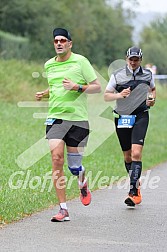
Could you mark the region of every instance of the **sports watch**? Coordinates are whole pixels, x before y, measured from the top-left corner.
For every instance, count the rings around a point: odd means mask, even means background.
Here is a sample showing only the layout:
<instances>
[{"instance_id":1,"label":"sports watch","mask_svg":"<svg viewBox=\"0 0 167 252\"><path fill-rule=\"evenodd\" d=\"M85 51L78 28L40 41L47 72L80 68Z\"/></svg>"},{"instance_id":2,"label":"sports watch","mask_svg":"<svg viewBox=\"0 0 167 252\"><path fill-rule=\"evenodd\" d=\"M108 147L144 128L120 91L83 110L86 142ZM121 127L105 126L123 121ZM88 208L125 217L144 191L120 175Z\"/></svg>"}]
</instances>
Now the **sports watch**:
<instances>
[{"instance_id":1,"label":"sports watch","mask_svg":"<svg viewBox=\"0 0 167 252\"><path fill-rule=\"evenodd\" d=\"M83 90L83 89L82 85L79 85L78 92L82 92Z\"/></svg>"}]
</instances>

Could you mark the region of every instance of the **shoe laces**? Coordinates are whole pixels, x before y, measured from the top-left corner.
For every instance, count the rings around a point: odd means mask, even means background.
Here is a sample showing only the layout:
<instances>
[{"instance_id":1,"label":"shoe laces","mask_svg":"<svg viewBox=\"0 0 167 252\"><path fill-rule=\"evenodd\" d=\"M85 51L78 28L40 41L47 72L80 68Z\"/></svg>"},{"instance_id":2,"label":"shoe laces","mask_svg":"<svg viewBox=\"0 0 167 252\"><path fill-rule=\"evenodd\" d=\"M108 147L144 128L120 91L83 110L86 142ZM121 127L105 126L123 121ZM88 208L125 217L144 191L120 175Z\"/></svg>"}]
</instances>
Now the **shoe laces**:
<instances>
[{"instance_id":1,"label":"shoe laces","mask_svg":"<svg viewBox=\"0 0 167 252\"><path fill-rule=\"evenodd\" d=\"M67 214L67 210L65 209L60 208L60 209L58 213L58 214L65 215Z\"/></svg>"}]
</instances>

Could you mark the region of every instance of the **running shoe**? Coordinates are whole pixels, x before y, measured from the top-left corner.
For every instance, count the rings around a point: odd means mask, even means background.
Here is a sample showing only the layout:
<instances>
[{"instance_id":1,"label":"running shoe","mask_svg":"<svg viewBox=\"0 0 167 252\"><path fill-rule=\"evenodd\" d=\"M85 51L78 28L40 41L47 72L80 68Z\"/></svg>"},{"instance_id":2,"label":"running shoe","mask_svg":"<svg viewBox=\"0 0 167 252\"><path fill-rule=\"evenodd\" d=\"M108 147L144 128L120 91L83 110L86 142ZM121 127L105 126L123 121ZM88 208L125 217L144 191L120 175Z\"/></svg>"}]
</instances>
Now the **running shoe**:
<instances>
[{"instance_id":1,"label":"running shoe","mask_svg":"<svg viewBox=\"0 0 167 252\"><path fill-rule=\"evenodd\" d=\"M59 214L54 215L51 220L53 222L57 222L70 221L69 214L67 210L65 209L60 208L60 209L58 213Z\"/></svg>"},{"instance_id":2,"label":"running shoe","mask_svg":"<svg viewBox=\"0 0 167 252\"><path fill-rule=\"evenodd\" d=\"M141 198L141 194L140 196L131 194L129 194L127 198L125 200L125 204L127 204L127 206L133 206L133 208L136 204L140 204L142 200Z\"/></svg>"},{"instance_id":3,"label":"running shoe","mask_svg":"<svg viewBox=\"0 0 167 252\"><path fill-rule=\"evenodd\" d=\"M83 205L87 206L88 205L91 203L91 193L88 187L88 185L86 181L84 185L81 189L80 187L80 199Z\"/></svg>"},{"instance_id":4,"label":"running shoe","mask_svg":"<svg viewBox=\"0 0 167 252\"><path fill-rule=\"evenodd\" d=\"M137 195L136 195L129 193L128 197L125 199L125 204L127 204L129 206L135 206L136 204L140 204L142 200L142 196L140 190L140 184L139 182L139 186L137 190Z\"/></svg>"}]
</instances>

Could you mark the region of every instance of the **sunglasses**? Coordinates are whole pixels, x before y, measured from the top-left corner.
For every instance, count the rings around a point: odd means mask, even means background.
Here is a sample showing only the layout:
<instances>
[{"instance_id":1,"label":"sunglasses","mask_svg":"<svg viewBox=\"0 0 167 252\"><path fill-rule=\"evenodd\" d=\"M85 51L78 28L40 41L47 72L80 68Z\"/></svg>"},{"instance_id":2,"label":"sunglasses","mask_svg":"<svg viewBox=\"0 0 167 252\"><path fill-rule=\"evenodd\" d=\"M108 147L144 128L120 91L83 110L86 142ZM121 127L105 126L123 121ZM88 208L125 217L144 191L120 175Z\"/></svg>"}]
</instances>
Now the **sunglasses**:
<instances>
[{"instance_id":1,"label":"sunglasses","mask_svg":"<svg viewBox=\"0 0 167 252\"><path fill-rule=\"evenodd\" d=\"M54 39L54 43L57 44L58 44L59 41L61 44L65 44L65 43L70 40L67 39L62 39L64 38L60 39Z\"/></svg>"}]
</instances>

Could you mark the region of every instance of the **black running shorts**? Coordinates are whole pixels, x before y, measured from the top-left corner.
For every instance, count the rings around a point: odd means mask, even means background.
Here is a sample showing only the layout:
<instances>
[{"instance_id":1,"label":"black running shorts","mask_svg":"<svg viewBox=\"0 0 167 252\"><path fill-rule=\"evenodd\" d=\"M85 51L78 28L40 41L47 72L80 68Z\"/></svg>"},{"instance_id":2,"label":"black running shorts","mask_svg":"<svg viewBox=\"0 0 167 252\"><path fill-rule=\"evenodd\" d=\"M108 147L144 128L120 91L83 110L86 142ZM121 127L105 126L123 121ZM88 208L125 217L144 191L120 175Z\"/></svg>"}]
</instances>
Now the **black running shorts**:
<instances>
[{"instance_id":1,"label":"black running shorts","mask_svg":"<svg viewBox=\"0 0 167 252\"><path fill-rule=\"evenodd\" d=\"M88 121L70 121L58 119L57 118L53 124L54 125L47 125L46 128L46 138L49 139L61 139L65 142L67 146L73 147L77 147L79 146L83 147L87 145L88 138L89 134L89 125Z\"/></svg>"},{"instance_id":2,"label":"black running shorts","mask_svg":"<svg viewBox=\"0 0 167 252\"><path fill-rule=\"evenodd\" d=\"M134 125L133 128L117 128L118 120L118 118L115 118L115 122L116 130L117 135L122 149L122 151L127 151L131 149L131 145L134 144L144 145L144 142L148 126L149 122L149 115L148 111L144 112L141 112L136 116L136 120Z\"/></svg>"}]
</instances>

